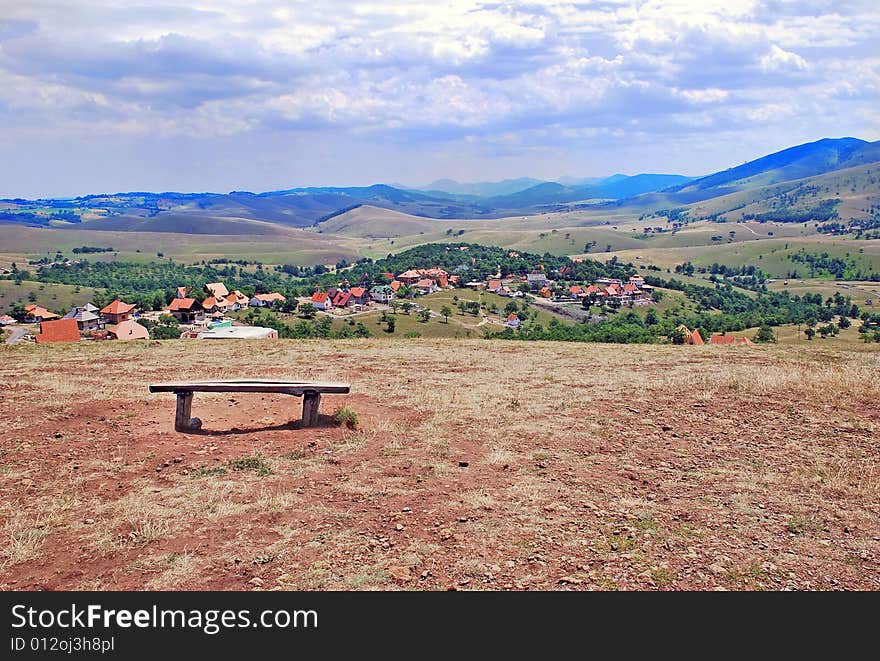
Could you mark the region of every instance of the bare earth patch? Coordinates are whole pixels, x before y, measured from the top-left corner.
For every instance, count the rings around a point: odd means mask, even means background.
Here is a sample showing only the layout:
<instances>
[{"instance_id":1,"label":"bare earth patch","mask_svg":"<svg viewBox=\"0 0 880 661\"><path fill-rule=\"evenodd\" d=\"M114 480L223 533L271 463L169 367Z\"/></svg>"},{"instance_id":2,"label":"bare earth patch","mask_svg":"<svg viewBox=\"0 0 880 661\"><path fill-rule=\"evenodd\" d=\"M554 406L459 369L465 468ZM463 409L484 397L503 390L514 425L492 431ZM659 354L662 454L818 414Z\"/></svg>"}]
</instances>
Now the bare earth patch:
<instances>
[{"instance_id":1,"label":"bare earth patch","mask_svg":"<svg viewBox=\"0 0 880 661\"><path fill-rule=\"evenodd\" d=\"M880 352L770 347L654 347L473 341L365 341L108 343L0 348L0 589L487 589L868 589L880 589ZM301 399L282 396L196 393L192 412L205 422L199 434L173 432L174 396L148 394L147 384L163 380L247 377L348 380L352 394L324 397L318 428L299 428ZM356 429L340 428L331 417L338 407L351 408L360 418Z\"/></svg>"}]
</instances>

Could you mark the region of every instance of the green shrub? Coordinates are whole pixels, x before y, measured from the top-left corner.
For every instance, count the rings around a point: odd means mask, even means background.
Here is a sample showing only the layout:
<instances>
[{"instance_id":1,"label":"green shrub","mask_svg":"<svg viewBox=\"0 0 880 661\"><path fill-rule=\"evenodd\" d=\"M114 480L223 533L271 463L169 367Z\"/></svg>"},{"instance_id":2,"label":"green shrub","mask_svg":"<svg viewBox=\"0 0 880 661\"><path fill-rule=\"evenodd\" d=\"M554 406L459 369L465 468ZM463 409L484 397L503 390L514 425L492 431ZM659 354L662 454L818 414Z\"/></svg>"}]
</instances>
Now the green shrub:
<instances>
[{"instance_id":1,"label":"green shrub","mask_svg":"<svg viewBox=\"0 0 880 661\"><path fill-rule=\"evenodd\" d=\"M251 455L245 455L237 459L228 461L228 465L232 471L254 470L260 476L270 475L272 472L271 467L267 460L258 453Z\"/></svg>"},{"instance_id":2,"label":"green shrub","mask_svg":"<svg viewBox=\"0 0 880 661\"><path fill-rule=\"evenodd\" d=\"M341 426L351 429L356 429L360 420L356 412L346 407L344 407L337 410L334 414L334 419L340 427Z\"/></svg>"}]
</instances>

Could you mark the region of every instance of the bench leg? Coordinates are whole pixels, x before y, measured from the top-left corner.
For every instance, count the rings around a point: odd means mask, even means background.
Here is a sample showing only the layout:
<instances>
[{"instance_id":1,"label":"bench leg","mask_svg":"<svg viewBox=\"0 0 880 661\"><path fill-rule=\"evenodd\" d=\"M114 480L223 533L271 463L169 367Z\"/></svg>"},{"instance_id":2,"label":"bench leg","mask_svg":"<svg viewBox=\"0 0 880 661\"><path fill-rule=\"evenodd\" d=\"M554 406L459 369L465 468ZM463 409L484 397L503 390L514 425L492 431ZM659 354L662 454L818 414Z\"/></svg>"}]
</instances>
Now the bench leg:
<instances>
[{"instance_id":1,"label":"bench leg","mask_svg":"<svg viewBox=\"0 0 880 661\"><path fill-rule=\"evenodd\" d=\"M186 432L199 429L202 425L200 418L191 418L191 412L193 393L189 391L177 392L177 402L175 420L175 430L179 432Z\"/></svg>"},{"instance_id":2,"label":"bench leg","mask_svg":"<svg viewBox=\"0 0 880 661\"><path fill-rule=\"evenodd\" d=\"M320 393L312 391L306 391L303 395L303 402L302 423L303 427L308 427L315 426L318 421L318 414L321 397Z\"/></svg>"}]
</instances>

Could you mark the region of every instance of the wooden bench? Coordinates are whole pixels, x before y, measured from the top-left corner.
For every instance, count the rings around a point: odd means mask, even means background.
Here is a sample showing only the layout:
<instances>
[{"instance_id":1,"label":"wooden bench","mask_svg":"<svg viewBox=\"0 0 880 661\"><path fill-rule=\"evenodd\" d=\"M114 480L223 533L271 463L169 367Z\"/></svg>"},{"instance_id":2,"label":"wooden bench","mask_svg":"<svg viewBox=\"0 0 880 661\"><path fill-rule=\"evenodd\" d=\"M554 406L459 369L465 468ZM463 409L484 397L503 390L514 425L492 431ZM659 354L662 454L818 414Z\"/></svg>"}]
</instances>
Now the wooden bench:
<instances>
[{"instance_id":1,"label":"wooden bench","mask_svg":"<svg viewBox=\"0 0 880 661\"><path fill-rule=\"evenodd\" d=\"M152 393L163 392L174 392L177 396L177 403L175 419L175 430L183 433L200 429L202 423L199 418L191 418L193 392L234 392L257 393L276 393L303 397L302 425L306 427L315 426L318 421L318 412L322 393L344 394L350 392L350 384L344 383L279 381L250 379L251 380L223 380L161 383L150 385L148 390Z\"/></svg>"}]
</instances>

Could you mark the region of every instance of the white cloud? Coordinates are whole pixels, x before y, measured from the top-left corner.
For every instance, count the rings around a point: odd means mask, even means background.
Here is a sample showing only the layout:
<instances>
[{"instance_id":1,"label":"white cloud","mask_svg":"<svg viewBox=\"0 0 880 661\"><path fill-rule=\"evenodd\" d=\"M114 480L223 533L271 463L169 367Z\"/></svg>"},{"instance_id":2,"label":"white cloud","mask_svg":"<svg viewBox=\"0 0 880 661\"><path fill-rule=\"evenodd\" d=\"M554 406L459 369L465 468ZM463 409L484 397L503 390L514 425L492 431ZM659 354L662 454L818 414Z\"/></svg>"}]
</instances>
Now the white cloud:
<instances>
[{"instance_id":1,"label":"white cloud","mask_svg":"<svg viewBox=\"0 0 880 661\"><path fill-rule=\"evenodd\" d=\"M771 47L770 52L762 56L760 60L761 71L768 72L807 70L808 66L806 60L794 52L787 51L774 44Z\"/></svg>"},{"instance_id":2,"label":"white cloud","mask_svg":"<svg viewBox=\"0 0 880 661\"><path fill-rule=\"evenodd\" d=\"M173 1L151 8L82 0L45 0L39 3L11 3L0 18L0 117L8 141L40 133L62 145L98 134L127 134L251 140L256 132L306 131L330 141L354 137L421 151L475 140L489 150L499 145L533 154L550 143L560 154L575 147L553 137L570 133L587 142L644 135L663 141L706 138L724 130L742 131L746 122L797 138L839 125L839 132L869 131L880 96L880 70L875 51L880 12L870 1L845 5L746 0L610 1L584 5L556 0L506 4L473 0L429 3L402 0L357 3L268 0L203 0L196 5ZM821 98L821 108L799 121L796 136L791 119Z\"/></svg>"}]
</instances>

